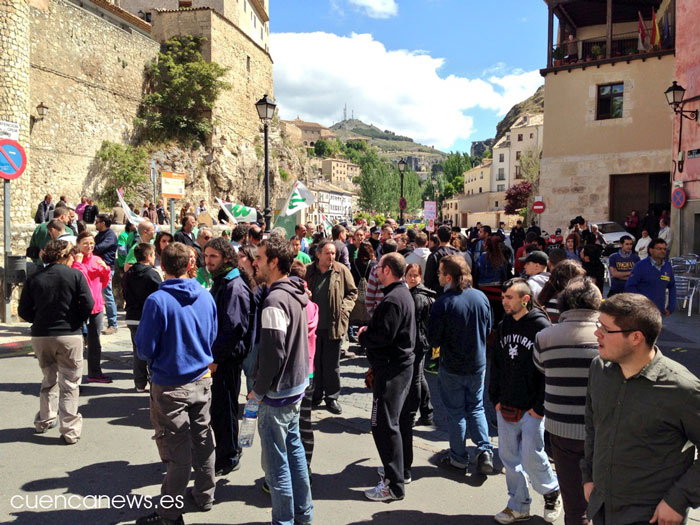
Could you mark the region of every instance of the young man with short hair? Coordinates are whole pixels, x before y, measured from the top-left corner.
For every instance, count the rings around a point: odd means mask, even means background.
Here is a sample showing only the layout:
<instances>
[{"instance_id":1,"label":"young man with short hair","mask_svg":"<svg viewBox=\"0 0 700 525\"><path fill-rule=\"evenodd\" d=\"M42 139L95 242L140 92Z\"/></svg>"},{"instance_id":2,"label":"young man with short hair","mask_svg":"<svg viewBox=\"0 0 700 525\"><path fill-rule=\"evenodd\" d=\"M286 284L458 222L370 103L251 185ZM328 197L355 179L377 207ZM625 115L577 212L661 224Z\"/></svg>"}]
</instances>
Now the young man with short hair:
<instances>
[{"instance_id":1,"label":"young man with short hair","mask_svg":"<svg viewBox=\"0 0 700 525\"><path fill-rule=\"evenodd\" d=\"M622 293L602 302L596 333L600 355L594 359L590 368L586 401L585 426L585 457L581 464L585 496L588 502L588 515L595 525L632 524L649 523L679 525L685 522L689 508L700 507L700 460L695 458L700 441L700 380L679 363L663 355L656 345L662 326L662 317L658 307L648 299L638 294Z\"/></svg>"},{"instance_id":2,"label":"young man with short hair","mask_svg":"<svg viewBox=\"0 0 700 525\"><path fill-rule=\"evenodd\" d=\"M373 401L371 413L372 434L383 465L380 482L375 488L365 491L365 496L372 501L386 501L404 498L404 484L411 481L410 466L404 465L404 435L409 436L414 417L399 419L410 385L413 371L415 338L416 338L415 305L411 294L403 279L407 266L403 256L397 253L390 253L382 256L378 266L378 276L384 288L384 295L368 325L360 328L358 335L360 343L367 349L367 355L373 374Z\"/></svg>"},{"instance_id":3,"label":"young man with short hair","mask_svg":"<svg viewBox=\"0 0 700 525\"><path fill-rule=\"evenodd\" d=\"M457 254L458 250L449 244L451 237L451 230L449 226L443 225L438 228L437 235L439 239L440 245L435 251L431 253L427 259L425 269L424 282L425 286L438 293L438 295L442 294L443 288L440 283L439 272L440 261L445 256Z\"/></svg>"},{"instance_id":4,"label":"young man with short hair","mask_svg":"<svg viewBox=\"0 0 700 525\"><path fill-rule=\"evenodd\" d=\"M609 257L610 289L608 294L608 298L625 291L627 281L636 263L640 260L638 255L633 251L634 241L631 236L626 235L620 238L621 249Z\"/></svg>"},{"instance_id":5,"label":"young man with short hair","mask_svg":"<svg viewBox=\"0 0 700 525\"><path fill-rule=\"evenodd\" d=\"M136 260L136 264L132 265L122 278L122 287L126 304L126 324L130 331L133 351L133 375L136 391L140 393L146 392L148 381L148 371L146 361L139 359L135 339L146 299L158 289L162 280L160 274L154 269L155 257L155 247L148 243L140 243L135 246L134 253Z\"/></svg>"},{"instance_id":6,"label":"young man with short hair","mask_svg":"<svg viewBox=\"0 0 700 525\"><path fill-rule=\"evenodd\" d=\"M528 276L527 283L530 287L532 293L532 297L536 300L544 285L548 282L550 275L548 271L548 257L546 253L542 251L536 250L531 252L525 257L521 258L520 262L524 264L524 269L527 276Z\"/></svg>"},{"instance_id":7,"label":"young man with short hair","mask_svg":"<svg viewBox=\"0 0 700 525\"><path fill-rule=\"evenodd\" d=\"M550 323L542 309L533 306L533 295L527 282L521 278L514 278L503 284L503 303L505 317L497 329L497 342L492 354L489 394L497 412L499 444L499 455L506 471L506 481L509 498L506 508L493 518L499 523L507 524L530 519L529 511L531 502L526 474L536 491L544 496L545 503L543 517L547 523L555 522L561 511L561 501L558 481L551 468L544 446L544 375L534 366L533 351L537 333L548 327Z\"/></svg>"},{"instance_id":8,"label":"young man with short hair","mask_svg":"<svg viewBox=\"0 0 700 525\"><path fill-rule=\"evenodd\" d=\"M280 237L263 240L258 247L254 264L257 274L269 287L269 292L262 305L260 320L260 349L257 360L254 386L247 398L254 397L260 403L258 422L262 452L262 462L267 485L271 488L272 510L272 523L309 524L313 522L313 506L307 465L299 427L300 404L309 380L308 323L305 308L309 300L302 281L288 278L294 258L288 242Z\"/></svg>"},{"instance_id":9,"label":"young man with short hair","mask_svg":"<svg viewBox=\"0 0 700 525\"><path fill-rule=\"evenodd\" d=\"M195 470L194 488L190 494L201 511L211 510L215 488L214 465L215 461L214 444L210 422L211 390L212 381L209 366L213 361L211 349L217 333L216 307L213 297L194 280L186 278L190 255L189 247L175 241L164 249L161 258L161 266L166 278L159 289L146 299L135 339L139 358L149 362L152 375L150 405L151 419L155 432L155 439L161 458L168 466L161 490L161 499L170 501L168 505L159 505L157 511L136 521L137 525L172 523L182 524L183 500L193 466Z\"/></svg>"}]
</instances>

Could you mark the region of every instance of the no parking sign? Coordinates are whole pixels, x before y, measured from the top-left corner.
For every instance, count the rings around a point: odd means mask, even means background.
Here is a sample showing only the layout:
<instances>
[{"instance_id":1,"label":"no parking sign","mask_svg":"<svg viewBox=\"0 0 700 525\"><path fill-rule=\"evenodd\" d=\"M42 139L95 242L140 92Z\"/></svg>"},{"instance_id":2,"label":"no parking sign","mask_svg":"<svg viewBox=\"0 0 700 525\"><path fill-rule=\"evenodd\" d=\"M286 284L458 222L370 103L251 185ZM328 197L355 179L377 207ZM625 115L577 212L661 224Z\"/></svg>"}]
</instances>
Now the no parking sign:
<instances>
[{"instance_id":1,"label":"no parking sign","mask_svg":"<svg viewBox=\"0 0 700 525\"><path fill-rule=\"evenodd\" d=\"M27 162L26 154L23 148L17 141L9 139L0 139L0 178L7 180L12 180L17 178L23 173L26 168Z\"/></svg>"}]
</instances>

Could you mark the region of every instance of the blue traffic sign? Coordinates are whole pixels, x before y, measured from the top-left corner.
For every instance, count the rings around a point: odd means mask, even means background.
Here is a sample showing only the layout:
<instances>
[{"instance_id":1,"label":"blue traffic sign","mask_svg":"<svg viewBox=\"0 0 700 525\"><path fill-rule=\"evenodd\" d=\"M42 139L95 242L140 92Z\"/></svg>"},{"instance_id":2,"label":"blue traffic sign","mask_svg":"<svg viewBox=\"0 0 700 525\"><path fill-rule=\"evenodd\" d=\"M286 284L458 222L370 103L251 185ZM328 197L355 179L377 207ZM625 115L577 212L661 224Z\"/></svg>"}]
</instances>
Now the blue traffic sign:
<instances>
[{"instance_id":1,"label":"blue traffic sign","mask_svg":"<svg viewBox=\"0 0 700 525\"><path fill-rule=\"evenodd\" d=\"M11 180L18 178L23 173L26 168L27 162L26 154L22 146L16 141L9 139L0 139L0 178Z\"/></svg>"},{"instance_id":2,"label":"blue traffic sign","mask_svg":"<svg viewBox=\"0 0 700 525\"><path fill-rule=\"evenodd\" d=\"M680 209L685 205L687 197L685 192L683 188L675 188L672 193L672 203L675 208Z\"/></svg>"}]
</instances>

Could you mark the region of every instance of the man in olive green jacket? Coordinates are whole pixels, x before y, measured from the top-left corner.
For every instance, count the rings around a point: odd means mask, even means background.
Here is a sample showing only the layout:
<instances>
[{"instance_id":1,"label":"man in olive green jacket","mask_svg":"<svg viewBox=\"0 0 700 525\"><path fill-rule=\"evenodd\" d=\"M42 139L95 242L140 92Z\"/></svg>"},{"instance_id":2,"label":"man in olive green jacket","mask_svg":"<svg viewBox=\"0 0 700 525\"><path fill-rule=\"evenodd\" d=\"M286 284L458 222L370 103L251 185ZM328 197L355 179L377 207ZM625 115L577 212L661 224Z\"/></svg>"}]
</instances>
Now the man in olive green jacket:
<instances>
[{"instance_id":1,"label":"man in olive green jacket","mask_svg":"<svg viewBox=\"0 0 700 525\"><path fill-rule=\"evenodd\" d=\"M307 266L306 280L312 295L311 300L319 306L319 318L317 331L316 352L314 360L314 382L313 405L319 405L325 396L327 410L335 414L343 413L338 401L340 390L340 355L342 339L348 328L349 317L357 297L358 292L349 269L335 260L336 247L331 240L325 239L318 246L316 252L317 261Z\"/></svg>"}]
</instances>

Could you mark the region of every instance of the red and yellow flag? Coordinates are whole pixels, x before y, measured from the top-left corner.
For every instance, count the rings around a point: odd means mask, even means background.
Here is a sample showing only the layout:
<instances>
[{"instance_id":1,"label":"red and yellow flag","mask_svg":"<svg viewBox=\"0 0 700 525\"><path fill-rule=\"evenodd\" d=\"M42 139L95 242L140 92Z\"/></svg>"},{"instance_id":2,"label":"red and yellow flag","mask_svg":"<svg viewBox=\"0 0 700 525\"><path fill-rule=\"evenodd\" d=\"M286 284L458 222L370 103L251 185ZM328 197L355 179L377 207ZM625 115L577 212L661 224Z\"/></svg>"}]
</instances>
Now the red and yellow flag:
<instances>
[{"instance_id":1,"label":"red and yellow flag","mask_svg":"<svg viewBox=\"0 0 700 525\"><path fill-rule=\"evenodd\" d=\"M650 44L655 47L660 46L661 41L659 28L658 27L655 10L652 7L652 22L651 37Z\"/></svg>"}]
</instances>

